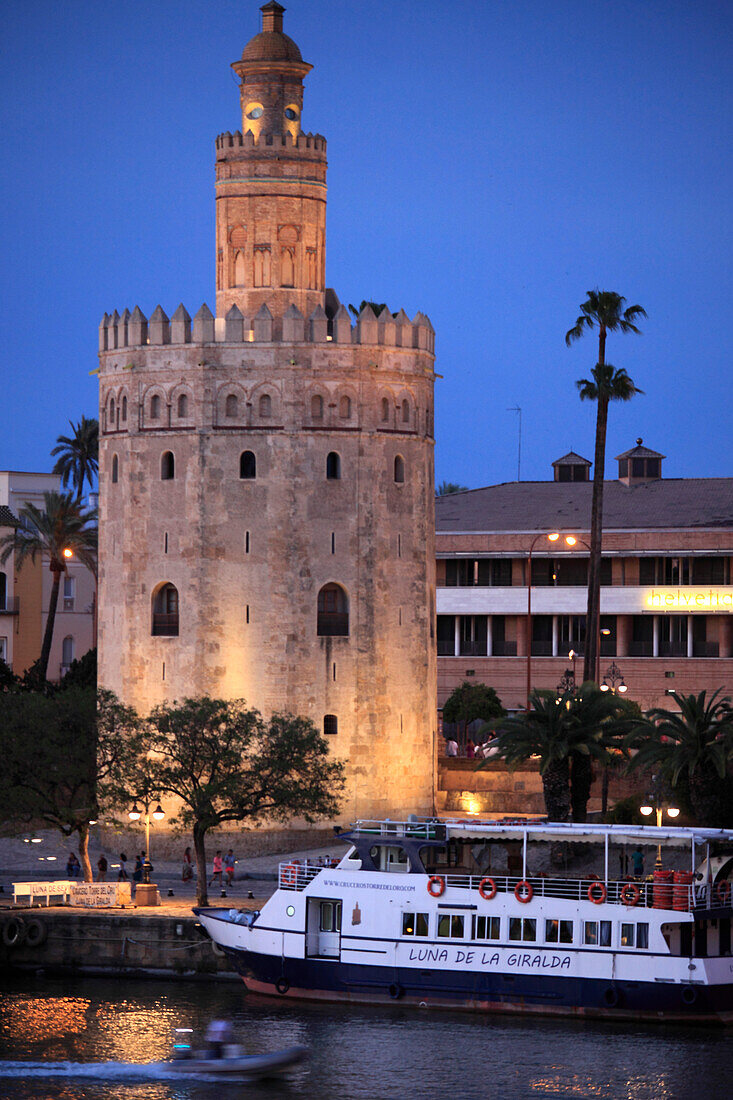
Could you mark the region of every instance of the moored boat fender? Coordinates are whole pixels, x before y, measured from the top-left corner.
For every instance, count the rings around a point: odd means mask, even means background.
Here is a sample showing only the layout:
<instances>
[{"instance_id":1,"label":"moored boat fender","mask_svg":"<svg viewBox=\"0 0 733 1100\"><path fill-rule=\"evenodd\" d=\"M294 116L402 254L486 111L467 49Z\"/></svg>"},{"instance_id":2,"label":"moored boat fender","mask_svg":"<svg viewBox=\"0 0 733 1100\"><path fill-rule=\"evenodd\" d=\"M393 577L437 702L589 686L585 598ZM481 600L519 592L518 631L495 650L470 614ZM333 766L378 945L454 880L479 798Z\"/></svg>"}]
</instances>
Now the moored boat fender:
<instances>
[{"instance_id":1,"label":"moored boat fender","mask_svg":"<svg viewBox=\"0 0 733 1100\"><path fill-rule=\"evenodd\" d=\"M22 918L18 917L12 916L3 924L2 931L2 941L5 946L10 947L18 947L24 942L26 933L25 923Z\"/></svg>"},{"instance_id":2,"label":"moored boat fender","mask_svg":"<svg viewBox=\"0 0 733 1100\"><path fill-rule=\"evenodd\" d=\"M627 883L622 889L620 893L620 899L627 907L633 907L637 905L640 899L641 893L640 888L634 883Z\"/></svg>"},{"instance_id":3,"label":"moored boat fender","mask_svg":"<svg viewBox=\"0 0 733 1100\"><path fill-rule=\"evenodd\" d=\"M226 952L219 944L212 940L211 942L212 948L213 953L217 956L221 957L225 956Z\"/></svg>"},{"instance_id":4,"label":"moored boat fender","mask_svg":"<svg viewBox=\"0 0 733 1100\"><path fill-rule=\"evenodd\" d=\"M431 875L428 880L427 887L427 891L433 898L441 897L445 890L445 877L438 875Z\"/></svg>"},{"instance_id":5,"label":"moored boat fender","mask_svg":"<svg viewBox=\"0 0 733 1100\"><path fill-rule=\"evenodd\" d=\"M698 990L693 986L687 985L682 988L682 998L684 1005L691 1006L695 1004L698 998Z\"/></svg>"},{"instance_id":6,"label":"moored boat fender","mask_svg":"<svg viewBox=\"0 0 733 1100\"><path fill-rule=\"evenodd\" d=\"M290 985L286 978L282 976L275 982L275 987L278 993L285 995L289 991Z\"/></svg>"},{"instance_id":7,"label":"moored boat fender","mask_svg":"<svg viewBox=\"0 0 733 1100\"><path fill-rule=\"evenodd\" d=\"M404 991L402 987L399 983L395 982L390 984L388 988L389 995L391 999L396 1000L402 996Z\"/></svg>"},{"instance_id":8,"label":"moored boat fender","mask_svg":"<svg viewBox=\"0 0 733 1100\"><path fill-rule=\"evenodd\" d=\"M514 894L517 901L523 904L527 904L533 899L533 888L530 882L526 880L520 880L516 885L514 889Z\"/></svg>"},{"instance_id":9,"label":"moored boat fender","mask_svg":"<svg viewBox=\"0 0 733 1100\"><path fill-rule=\"evenodd\" d=\"M485 900L491 900L496 896L497 888L495 881L490 877L486 877L481 880L478 889L479 895Z\"/></svg>"},{"instance_id":10,"label":"moored boat fender","mask_svg":"<svg viewBox=\"0 0 733 1100\"><path fill-rule=\"evenodd\" d=\"M607 895L605 884L599 881L593 881L588 888L587 894L588 900L589 900L596 904L601 904L606 901Z\"/></svg>"},{"instance_id":11,"label":"moored boat fender","mask_svg":"<svg viewBox=\"0 0 733 1100\"><path fill-rule=\"evenodd\" d=\"M603 997L603 1002L606 1007L613 1008L618 1006L620 1002L620 995L618 989L614 986L610 986L604 990Z\"/></svg>"},{"instance_id":12,"label":"moored boat fender","mask_svg":"<svg viewBox=\"0 0 733 1100\"><path fill-rule=\"evenodd\" d=\"M39 947L46 941L48 933L46 923L38 919L32 919L27 926L25 936L25 946L32 948Z\"/></svg>"}]
</instances>

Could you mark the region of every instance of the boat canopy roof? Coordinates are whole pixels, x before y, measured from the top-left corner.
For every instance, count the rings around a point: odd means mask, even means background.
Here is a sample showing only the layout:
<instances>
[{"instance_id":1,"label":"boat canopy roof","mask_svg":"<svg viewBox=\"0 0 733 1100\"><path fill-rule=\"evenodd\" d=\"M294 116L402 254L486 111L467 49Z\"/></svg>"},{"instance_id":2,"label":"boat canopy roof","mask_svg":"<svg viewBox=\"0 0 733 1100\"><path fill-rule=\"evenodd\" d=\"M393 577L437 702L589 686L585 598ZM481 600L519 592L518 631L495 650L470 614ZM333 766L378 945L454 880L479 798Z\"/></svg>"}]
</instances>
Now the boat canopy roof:
<instances>
[{"instance_id":1,"label":"boat canopy roof","mask_svg":"<svg viewBox=\"0 0 733 1100\"><path fill-rule=\"evenodd\" d=\"M528 841L542 841L590 843L625 843L644 844L657 846L661 843L675 847L721 843L726 844L733 848L733 830L656 826L612 825L585 823L511 822L470 820L418 819L404 821L378 820L361 820L356 822L349 834L349 839L356 833L379 837L383 840L403 838L431 841L442 839L458 839L480 841L523 840L525 835Z\"/></svg>"}]
</instances>

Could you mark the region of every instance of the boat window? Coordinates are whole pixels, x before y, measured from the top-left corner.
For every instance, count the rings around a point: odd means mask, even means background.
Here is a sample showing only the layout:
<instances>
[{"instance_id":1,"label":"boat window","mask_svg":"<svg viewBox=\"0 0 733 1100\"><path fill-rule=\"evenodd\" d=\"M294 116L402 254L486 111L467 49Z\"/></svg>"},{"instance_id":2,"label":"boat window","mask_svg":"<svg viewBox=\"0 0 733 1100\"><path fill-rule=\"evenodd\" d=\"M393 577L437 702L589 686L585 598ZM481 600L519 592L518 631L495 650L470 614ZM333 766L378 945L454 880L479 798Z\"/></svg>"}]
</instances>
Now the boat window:
<instances>
[{"instance_id":1,"label":"boat window","mask_svg":"<svg viewBox=\"0 0 733 1100\"><path fill-rule=\"evenodd\" d=\"M370 854L376 866L382 871L397 873L408 873L410 869L409 861L404 850L401 847L381 845L383 846L374 845L370 850Z\"/></svg>"},{"instance_id":2,"label":"boat window","mask_svg":"<svg viewBox=\"0 0 733 1100\"><path fill-rule=\"evenodd\" d=\"M463 938L464 934L464 916L455 914L440 914L438 918L438 926L437 935L441 938Z\"/></svg>"},{"instance_id":3,"label":"boat window","mask_svg":"<svg viewBox=\"0 0 733 1100\"><path fill-rule=\"evenodd\" d=\"M644 949L648 948L648 935L649 925L646 923L632 924L634 923L621 923L620 944L621 947L635 947Z\"/></svg>"},{"instance_id":4,"label":"boat window","mask_svg":"<svg viewBox=\"0 0 733 1100\"><path fill-rule=\"evenodd\" d=\"M545 937L545 941L549 943L560 943L569 944L573 942L573 922L568 920L562 920L553 919L546 920Z\"/></svg>"},{"instance_id":5,"label":"boat window","mask_svg":"<svg viewBox=\"0 0 733 1100\"><path fill-rule=\"evenodd\" d=\"M532 918L525 918L511 917L509 921L509 937L510 941L536 942L536 933L536 919Z\"/></svg>"},{"instance_id":6,"label":"boat window","mask_svg":"<svg viewBox=\"0 0 733 1100\"><path fill-rule=\"evenodd\" d=\"M356 848L352 847L343 858L340 865L346 869L360 869L362 865L361 859L357 852Z\"/></svg>"},{"instance_id":7,"label":"boat window","mask_svg":"<svg viewBox=\"0 0 733 1100\"><path fill-rule=\"evenodd\" d=\"M589 945L607 947L611 946L611 921L594 922L584 922L584 944Z\"/></svg>"},{"instance_id":8,"label":"boat window","mask_svg":"<svg viewBox=\"0 0 733 1100\"><path fill-rule=\"evenodd\" d=\"M637 926L637 937L636 944L637 948L648 949L649 943L649 925L646 923L639 923Z\"/></svg>"},{"instance_id":9,"label":"boat window","mask_svg":"<svg viewBox=\"0 0 733 1100\"><path fill-rule=\"evenodd\" d=\"M402 935L409 936L428 936L428 914L422 913L403 912L402 917Z\"/></svg>"},{"instance_id":10,"label":"boat window","mask_svg":"<svg viewBox=\"0 0 733 1100\"><path fill-rule=\"evenodd\" d=\"M473 938L479 940L498 940L500 937L500 918L497 916L474 916Z\"/></svg>"},{"instance_id":11,"label":"boat window","mask_svg":"<svg viewBox=\"0 0 733 1100\"><path fill-rule=\"evenodd\" d=\"M324 901L320 903L320 931L325 932L338 932L340 929L340 902Z\"/></svg>"}]
</instances>

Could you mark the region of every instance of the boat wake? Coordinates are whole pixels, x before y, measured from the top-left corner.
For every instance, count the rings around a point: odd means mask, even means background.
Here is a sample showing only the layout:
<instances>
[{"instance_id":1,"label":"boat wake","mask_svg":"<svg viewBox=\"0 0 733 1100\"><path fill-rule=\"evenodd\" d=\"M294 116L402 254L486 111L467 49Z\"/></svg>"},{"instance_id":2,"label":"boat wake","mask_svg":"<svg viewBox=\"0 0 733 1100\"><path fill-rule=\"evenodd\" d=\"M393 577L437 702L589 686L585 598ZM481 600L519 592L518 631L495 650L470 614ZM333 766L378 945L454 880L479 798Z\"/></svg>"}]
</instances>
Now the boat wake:
<instances>
[{"instance_id":1,"label":"boat wake","mask_svg":"<svg viewBox=\"0 0 733 1100\"><path fill-rule=\"evenodd\" d=\"M81 1078L105 1080L119 1079L156 1080L169 1080L190 1077L202 1081L221 1081L221 1075L208 1074L200 1070L188 1072L180 1068L172 1069L169 1063L135 1063L117 1062L83 1063L67 1061L54 1062L46 1061L0 1061L0 1079L20 1077L33 1078ZM246 1079L247 1073L242 1071L241 1078ZM229 1074L227 1079L232 1080L234 1075Z\"/></svg>"}]
</instances>

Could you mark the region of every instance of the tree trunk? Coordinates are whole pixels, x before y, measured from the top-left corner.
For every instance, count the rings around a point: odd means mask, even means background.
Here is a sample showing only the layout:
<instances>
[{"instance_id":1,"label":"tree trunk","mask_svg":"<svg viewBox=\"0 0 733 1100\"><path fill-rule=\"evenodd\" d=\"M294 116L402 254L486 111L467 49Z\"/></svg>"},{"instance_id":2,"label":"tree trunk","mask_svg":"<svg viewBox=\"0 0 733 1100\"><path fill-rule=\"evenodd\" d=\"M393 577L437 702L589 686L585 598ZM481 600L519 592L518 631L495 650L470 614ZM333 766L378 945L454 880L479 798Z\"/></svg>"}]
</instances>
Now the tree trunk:
<instances>
[{"instance_id":1,"label":"tree trunk","mask_svg":"<svg viewBox=\"0 0 733 1100\"><path fill-rule=\"evenodd\" d=\"M544 799L547 815L550 822L562 822L567 821L570 813L569 758L549 764L542 775Z\"/></svg>"},{"instance_id":2,"label":"tree trunk","mask_svg":"<svg viewBox=\"0 0 733 1100\"><path fill-rule=\"evenodd\" d=\"M608 406L608 397L599 393L597 415L595 451L595 463L593 483L587 605L583 681L597 681L597 672L600 626L600 580L603 525L603 499L605 456Z\"/></svg>"},{"instance_id":3,"label":"tree trunk","mask_svg":"<svg viewBox=\"0 0 733 1100\"><path fill-rule=\"evenodd\" d=\"M197 871L197 904L202 907L208 907L207 865L206 867L205 838L206 829L198 823L195 823L193 829L194 851L195 851Z\"/></svg>"},{"instance_id":4,"label":"tree trunk","mask_svg":"<svg viewBox=\"0 0 733 1100\"><path fill-rule=\"evenodd\" d=\"M579 753L573 753L571 759L570 797L572 808L572 822L585 822L587 818L587 806L593 781L592 762L590 756Z\"/></svg>"},{"instance_id":5,"label":"tree trunk","mask_svg":"<svg viewBox=\"0 0 733 1100\"><path fill-rule=\"evenodd\" d=\"M84 882L89 883L93 882L93 874L88 850L89 836L89 827L86 823L79 826L79 855L83 876Z\"/></svg>"},{"instance_id":6,"label":"tree trunk","mask_svg":"<svg viewBox=\"0 0 733 1100\"><path fill-rule=\"evenodd\" d=\"M52 561L50 568L53 574L53 581L49 604L47 620L38 667L39 676L43 683L48 679L48 665L53 637L56 613L59 595L61 574L64 570L58 563Z\"/></svg>"}]
</instances>

